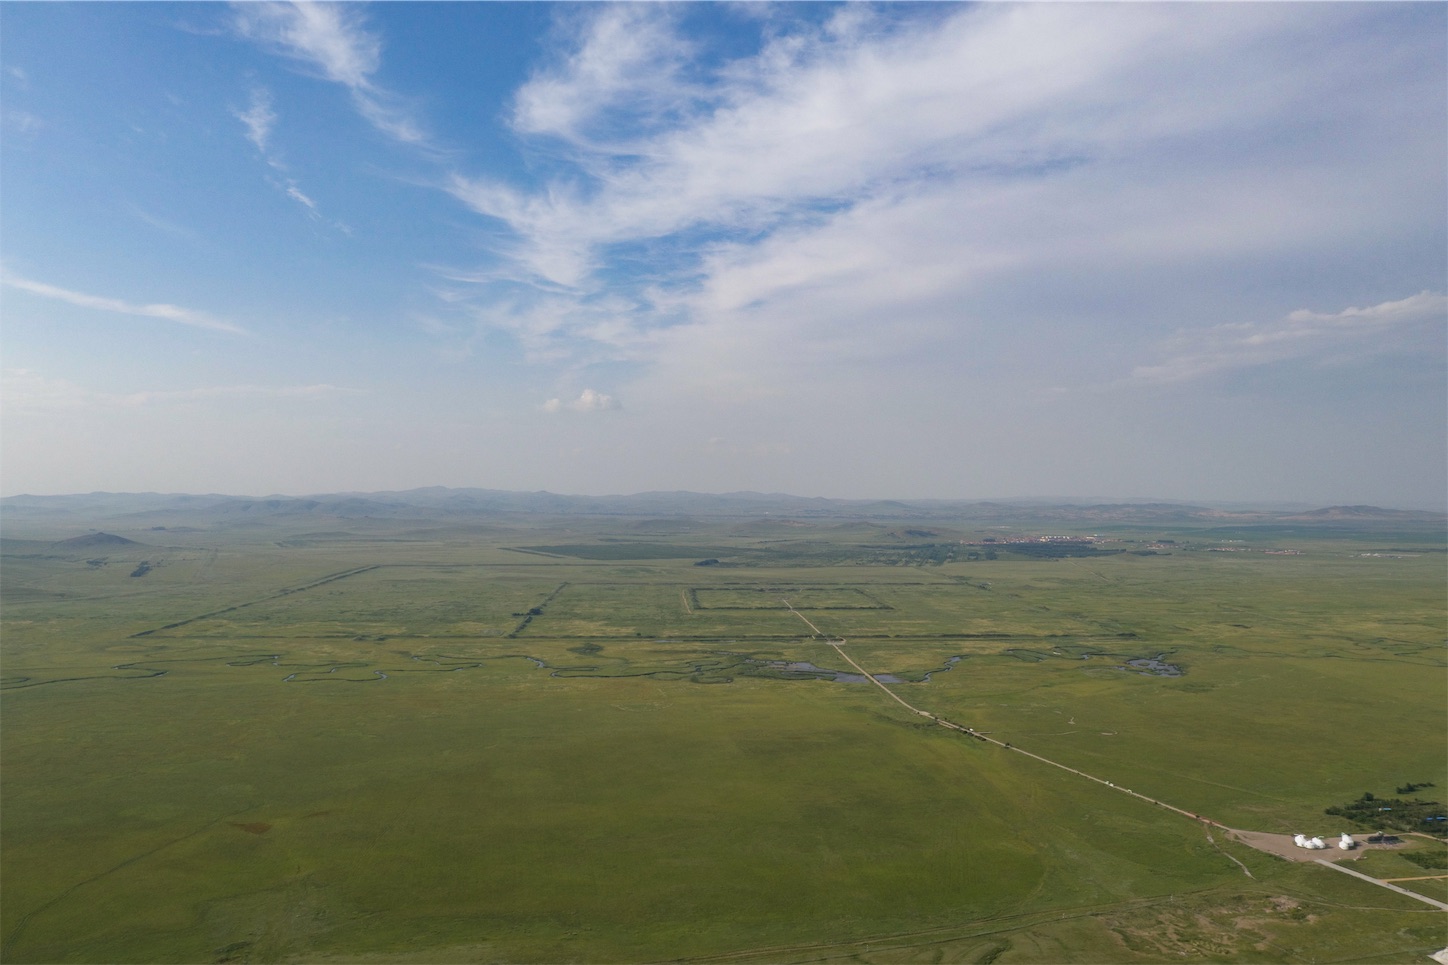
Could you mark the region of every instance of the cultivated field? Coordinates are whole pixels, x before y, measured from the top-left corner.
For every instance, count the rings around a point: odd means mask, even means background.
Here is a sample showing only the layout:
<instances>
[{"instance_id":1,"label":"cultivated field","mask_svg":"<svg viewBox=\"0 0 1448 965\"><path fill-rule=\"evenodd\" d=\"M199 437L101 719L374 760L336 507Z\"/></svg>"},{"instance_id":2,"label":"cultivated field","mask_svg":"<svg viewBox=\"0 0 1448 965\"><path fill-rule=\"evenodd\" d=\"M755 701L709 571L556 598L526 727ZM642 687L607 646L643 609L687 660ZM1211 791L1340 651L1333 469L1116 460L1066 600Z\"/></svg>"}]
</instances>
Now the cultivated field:
<instances>
[{"instance_id":1,"label":"cultivated field","mask_svg":"<svg viewBox=\"0 0 1448 965\"><path fill-rule=\"evenodd\" d=\"M141 522L7 520L3 548L3 957L5 962L463 962L826 961L907 962L1414 961L1448 944L1445 912L1346 875L1258 852L1201 823L1119 792L1122 786L1236 829L1330 835L1367 831L1323 810L1416 782L1418 798L1448 800L1443 525L1078 526L1100 538L1053 552L1007 538L1071 529L1058 522L997 528L940 519L919 523L500 515L480 525L442 520L286 517L180 526L153 514ZM1441 843L1407 835L1398 849L1362 855L1353 867L1447 901ZM914 716L856 673L803 617L913 706L1115 784L1110 788Z\"/></svg>"}]
</instances>

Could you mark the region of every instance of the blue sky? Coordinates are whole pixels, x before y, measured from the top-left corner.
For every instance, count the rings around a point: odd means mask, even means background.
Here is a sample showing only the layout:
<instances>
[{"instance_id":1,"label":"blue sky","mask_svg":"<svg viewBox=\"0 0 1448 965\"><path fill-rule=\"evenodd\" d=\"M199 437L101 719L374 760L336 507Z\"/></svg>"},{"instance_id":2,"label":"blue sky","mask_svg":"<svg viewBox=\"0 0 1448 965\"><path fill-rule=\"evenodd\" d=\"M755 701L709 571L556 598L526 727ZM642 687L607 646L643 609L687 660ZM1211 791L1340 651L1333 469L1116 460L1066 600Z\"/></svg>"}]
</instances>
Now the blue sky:
<instances>
[{"instance_id":1,"label":"blue sky","mask_svg":"<svg viewBox=\"0 0 1448 965\"><path fill-rule=\"evenodd\" d=\"M0 489L6 494L111 491L302 493L444 485L586 493L745 489L843 497L1105 496L1444 507L1448 304L1448 8L1441 4L315 4L0 4L0 307L3 311Z\"/></svg>"}]
</instances>

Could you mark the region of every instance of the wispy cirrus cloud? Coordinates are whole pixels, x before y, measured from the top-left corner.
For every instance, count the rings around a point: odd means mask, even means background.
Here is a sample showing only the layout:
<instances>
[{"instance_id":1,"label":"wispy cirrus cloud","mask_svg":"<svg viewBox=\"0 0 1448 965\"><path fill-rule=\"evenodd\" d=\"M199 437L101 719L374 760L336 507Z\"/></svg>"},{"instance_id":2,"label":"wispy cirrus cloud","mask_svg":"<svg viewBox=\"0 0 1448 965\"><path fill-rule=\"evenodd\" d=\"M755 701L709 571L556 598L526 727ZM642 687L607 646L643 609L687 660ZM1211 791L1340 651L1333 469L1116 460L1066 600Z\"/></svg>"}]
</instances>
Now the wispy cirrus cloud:
<instances>
[{"instance_id":1,"label":"wispy cirrus cloud","mask_svg":"<svg viewBox=\"0 0 1448 965\"><path fill-rule=\"evenodd\" d=\"M1413 335L1429 331L1440 334L1448 323L1448 297L1441 293L1424 291L1412 296L1367 307L1349 307L1333 314L1300 309L1269 323L1228 323L1202 330L1179 333L1166 344L1170 356L1157 364L1134 368L1132 379L1140 383L1163 384L1188 382L1221 372L1292 360L1339 359L1347 350L1361 357L1414 349Z\"/></svg>"},{"instance_id":2,"label":"wispy cirrus cloud","mask_svg":"<svg viewBox=\"0 0 1448 965\"><path fill-rule=\"evenodd\" d=\"M535 72L515 94L510 124L521 133L554 137L581 149L580 160L595 152L623 153L644 130L679 121L692 102L707 102L706 90L688 82L684 73L694 46L675 32L676 10L655 10L638 4L610 4L590 14L586 27L568 38L565 51L556 63Z\"/></svg>"},{"instance_id":3,"label":"wispy cirrus cloud","mask_svg":"<svg viewBox=\"0 0 1448 965\"><path fill-rule=\"evenodd\" d=\"M318 67L326 78L353 88L367 88L380 63L381 45L379 38L365 29L356 9L335 3L267 2L234 4L234 25L244 36L268 44L286 55Z\"/></svg>"},{"instance_id":4,"label":"wispy cirrus cloud","mask_svg":"<svg viewBox=\"0 0 1448 965\"><path fill-rule=\"evenodd\" d=\"M287 173L287 166L271 146L271 137L278 118L273 106L271 94L265 88L257 87L252 89L250 106L244 111L233 111L234 115L244 124L247 139L255 146L265 162L278 173L278 177L269 177L268 181L285 195L302 206L307 215L315 220L322 220L322 215L316 202L302 190L299 181Z\"/></svg>"},{"instance_id":5,"label":"wispy cirrus cloud","mask_svg":"<svg viewBox=\"0 0 1448 965\"><path fill-rule=\"evenodd\" d=\"M120 205L127 213L146 224L159 231L195 242L201 240L199 235L194 230L161 217L141 207L133 202L127 201Z\"/></svg>"},{"instance_id":6,"label":"wispy cirrus cloud","mask_svg":"<svg viewBox=\"0 0 1448 965\"><path fill-rule=\"evenodd\" d=\"M268 155L270 137L277 118L272 106L271 94L264 88L257 87L252 89L250 106L244 111L235 111L235 116L245 125L247 138L264 156Z\"/></svg>"},{"instance_id":7,"label":"wispy cirrus cloud","mask_svg":"<svg viewBox=\"0 0 1448 965\"><path fill-rule=\"evenodd\" d=\"M1215 298L1218 318L1238 310L1224 279L1243 265L1357 252L1365 235L1394 240L1435 229L1429 214L1442 126L1385 121L1372 90L1388 90L1419 119L1442 94L1404 63L1436 63L1432 44L1385 59L1356 21L1364 11L1274 6L989 4L934 7L915 17L848 5L831 17L764 32L759 49L727 58L697 56L708 39L687 33L676 7L603 5L568 13L554 60L516 91L509 120L513 131L557 163L540 183L453 171L440 184L463 205L505 227L491 264L473 274L479 322L518 337L538 359L568 353L650 362L678 385L788 381L774 371L788 358L795 372L876 359L970 360L1071 325L1116 324L1140 360L1160 338L1160 320L1182 303ZM1131 313L1130 332L1100 312L1101 287L1113 284L1152 306ZM1348 75L1316 54L1324 35L1361 51ZM600 313L608 299L631 308Z\"/></svg>"},{"instance_id":8,"label":"wispy cirrus cloud","mask_svg":"<svg viewBox=\"0 0 1448 965\"><path fill-rule=\"evenodd\" d=\"M61 301L85 308L120 314L161 319L199 328L236 334L248 334L246 330L230 322L199 311L165 303L136 304L117 299L74 291L6 273L0 276L0 284L9 287L42 297Z\"/></svg>"},{"instance_id":9,"label":"wispy cirrus cloud","mask_svg":"<svg viewBox=\"0 0 1448 965\"><path fill-rule=\"evenodd\" d=\"M0 399L6 407L28 410L56 410L110 408L131 408L232 399L295 399L299 400L320 399L339 395L358 394L359 390L328 384L277 386L251 384L208 386L187 389L147 390L124 393L108 392L87 388L71 381L47 376L33 369L6 369L0 381Z\"/></svg>"},{"instance_id":10,"label":"wispy cirrus cloud","mask_svg":"<svg viewBox=\"0 0 1448 965\"><path fill-rule=\"evenodd\" d=\"M3 115L4 124L11 128L17 135L28 138L44 126L44 122L34 114L25 111L15 110L6 110Z\"/></svg>"},{"instance_id":11,"label":"wispy cirrus cloud","mask_svg":"<svg viewBox=\"0 0 1448 965\"><path fill-rule=\"evenodd\" d=\"M339 395L359 394L361 390L339 386L328 383L307 384L309 385L277 386L248 384L215 386L176 390L152 390L108 396L119 404L134 406L230 398L285 399L314 399Z\"/></svg>"},{"instance_id":12,"label":"wispy cirrus cloud","mask_svg":"<svg viewBox=\"0 0 1448 965\"><path fill-rule=\"evenodd\" d=\"M312 216L321 217L316 202L302 191L295 180L287 179L284 188L286 195L303 206Z\"/></svg>"},{"instance_id":13,"label":"wispy cirrus cloud","mask_svg":"<svg viewBox=\"0 0 1448 965\"><path fill-rule=\"evenodd\" d=\"M610 6L581 22L578 36L556 66L533 77L516 95L512 124L521 135L563 139L585 179L580 183L559 179L540 190L522 191L490 179L454 176L447 189L471 209L507 223L520 239L511 254L543 281L576 286L585 283L605 246L661 238L687 231L760 234L804 220L816 221L859 202L985 168L1029 170L1076 159L1104 138L1085 124L1050 125L1073 110L1094 110L1090 88L1123 72L1117 57L1142 52L1169 27L1161 17L1139 16L1119 23L1083 13L965 12L907 29L891 29L868 14L847 9L822 28L774 38L755 55L724 64L703 82L687 77L681 67L691 44L677 33L674 14L647 6Z\"/></svg>"},{"instance_id":14,"label":"wispy cirrus cloud","mask_svg":"<svg viewBox=\"0 0 1448 965\"><path fill-rule=\"evenodd\" d=\"M397 141L416 146L426 146L427 136L396 95L371 79L381 64L381 40L368 29L358 8L344 4L311 2L277 2L233 3L233 25L238 34L316 70L325 79L348 88L357 111L378 130Z\"/></svg>"}]
</instances>

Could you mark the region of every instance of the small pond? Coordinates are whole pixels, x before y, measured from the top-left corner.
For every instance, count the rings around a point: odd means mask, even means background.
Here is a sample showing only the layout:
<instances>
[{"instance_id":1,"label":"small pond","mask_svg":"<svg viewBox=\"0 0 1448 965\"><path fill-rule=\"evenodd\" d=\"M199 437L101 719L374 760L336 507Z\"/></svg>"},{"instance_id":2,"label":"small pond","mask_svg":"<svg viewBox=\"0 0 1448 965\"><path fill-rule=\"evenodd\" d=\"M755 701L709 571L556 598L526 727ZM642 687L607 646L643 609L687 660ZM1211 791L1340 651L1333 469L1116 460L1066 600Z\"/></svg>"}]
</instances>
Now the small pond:
<instances>
[{"instance_id":1,"label":"small pond","mask_svg":"<svg viewBox=\"0 0 1448 965\"><path fill-rule=\"evenodd\" d=\"M1128 660L1126 669L1130 668L1140 674L1167 677L1177 677L1183 675L1183 669L1176 665L1168 663L1162 660L1165 654L1160 654L1151 658L1137 658Z\"/></svg>"}]
</instances>

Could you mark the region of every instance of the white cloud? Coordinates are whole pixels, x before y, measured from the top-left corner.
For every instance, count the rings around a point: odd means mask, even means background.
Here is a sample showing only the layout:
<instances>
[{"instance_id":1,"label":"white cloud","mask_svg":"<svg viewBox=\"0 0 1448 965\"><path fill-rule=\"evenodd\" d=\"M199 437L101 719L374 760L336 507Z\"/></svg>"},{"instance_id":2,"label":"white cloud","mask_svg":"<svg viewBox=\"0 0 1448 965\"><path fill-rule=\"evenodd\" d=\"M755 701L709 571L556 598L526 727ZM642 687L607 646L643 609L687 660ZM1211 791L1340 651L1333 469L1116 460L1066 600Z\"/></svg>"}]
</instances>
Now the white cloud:
<instances>
[{"instance_id":1,"label":"white cloud","mask_svg":"<svg viewBox=\"0 0 1448 965\"><path fill-rule=\"evenodd\" d=\"M697 94L680 77L692 46L673 32L674 10L633 4L611 4L591 12L582 36L575 37L558 65L536 72L514 97L512 124L520 132L554 136L589 150L626 151L616 139L620 111L627 115L626 129L674 118L684 101Z\"/></svg>"},{"instance_id":2,"label":"white cloud","mask_svg":"<svg viewBox=\"0 0 1448 965\"><path fill-rule=\"evenodd\" d=\"M471 316L479 329L505 332L517 342L530 361L540 363L570 361L577 363L634 358L649 352L651 337L634 317L645 308L637 301L617 296L604 296L584 301L559 292L531 296L520 295L516 301L502 300L486 306L468 306L465 295L455 290L443 290L436 293L441 300L452 304Z\"/></svg>"},{"instance_id":3,"label":"white cloud","mask_svg":"<svg viewBox=\"0 0 1448 965\"><path fill-rule=\"evenodd\" d=\"M117 299L86 294L7 274L0 277L0 284L43 297L62 301L85 308L121 314L162 319L196 327L235 334L246 334L245 330L232 323L201 312L163 303L137 305Z\"/></svg>"},{"instance_id":4,"label":"white cloud","mask_svg":"<svg viewBox=\"0 0 1448 965\"><path fill-rule=\"evenodd\" d=\"M296 181L288 179L286 186L286 194L294 200L301 204L313 215L317 214L317 205L312 199L301 191Z\"/></svg>"},{"instance_id":5,"label":"white cloud","mask_svg":"<svg viewBox=\"0 0 1448 965\"><path fill-rule=\"evenodd\" d=\"M381 65L381 40L366 28L361 14L351 5L315 2L245 2L233 4L233 24L238 33L279 53L316 69L324 79L346 86L359 113L379 131L399 141L424 147L427 137L399 101L398 95L376 84L371 77Z\"/></svg>"},{"instance_id":6,"label":"white cloud","mask_svg":"<svg viewBox=\"0 0 1448 965\"><path fill-rule=\"evenodd\" d=\"M1346 348L1360 357L1414 349L1412 335L1429 330L1440 335L1448 321L1448 296L1426 291L1409 297L1364 308L1351 307L1335 313L1321 313L1301 308L1272 323L1228 323L1204 330L1179 333L1167 346L1171 354L1164 362L1135 368L1132 378L1138 382L1161 384L1186 382L1224 371L1300 359L1339 359Z\"/></svg>"},{"instance_id":7,"label":"white cloud","mask_svg":"<svg viewBox=\"0 0 1448 965\"><path fill-rule=\"evenodd\" d=\"M427 147L427 135L405 107L400 103L397 95L371 86L368 90L353 89L354 104L365 119L383 133L401 142L417 147Z\"/></svg>"},{"instance_id":8,"label":"white cloud","mask_svg":"<svg viewBox=\"0 0 1448 965\"><path fill-rule=\"evenodd\" d=\"M44 126L43 122L35 115L25 111L17 110L9 110L4 112L4 117L6 125L13 129L18 135L28 137Z\"/></svg>"},{"instance_id":9,"label":"white cloud","mask_svg":"<svg viewBox=\"0 0 1448 965\"><path fill-rule=\"evenodd\" d=\"M199 241L200 239L196 232L184 226L160 217L144 209L132 202L123 202L122 207L130 214L143 222L160 231L192 241Z\"/></svg>"},{"instance_id":10,"label":"white cloud","mask_svg":"<svg viewBox=\"0 0 1448 965\"><path fill-rule=\"evenodd\" d=\"M555 413L567 410L579 413L590 413L620 409L621 405L613 397L590 388L585 388L576 400L564 403L560 398L553 398L544 403L543 410L549 413Z\"/></svg>"},{"instance_id":11,"label":"white cloud","mask_svg":"<svg viewBox=\"0 0 1448 965\"><path fill-rule=\"evenodd\" d=\"M324 383L294 386L240 385L212 386L180 390L151 390L106 397L121 405L134 406L187 402L229 398L288 399L313 399L342 394L357 394L359 390Z\"/></svg>"},{"instance_id":12,"label":"white cloud","mask_svg":"<svg viewBox=\"0 0 1448 965\"><path fill-rule=\"evenodd\" d=\"M728 403L841 384L869 365L916 364L943 376L974 369L1007 378L1024 373L1058 388L1118 351L1139 359L1160 337L1160 319L1245 315L1233 284L1243 267L1339 256L1435 229L1432 186L1441 183L1441 128L1382 116L1382 91L1412 119L1443 95L1405 64L1423 51L1374 58L1362 8L1280 6L990 4L930 8L907 18L849 5L822 28L793 25L769 32L760 51L706 70L670 7L587 6L556 60L517 91L511 120L515 131L573 169L530 189L454 172L443 186L465 206L510 228L492 266L448 277L474 289L480 323L515 335L534 359L620 359L649 363L630 390L635 409L687 392ZM1358 51L1347 68L1319 52L1325 36ZM1111 323L1119 349L1069 328ZM1070 355L1040 350L1064 334L1088 350ZM1176 357L1243 353L1182 343ZM1140 305L1113 318L1101 306L1128 296ZM629 305L624 311L598 311L605 296Z\"/></svg>"},{"instance_id":13,"label":"white cloud","mask_svg":"<svg viewBox=\"0 0 1448 965\"><path fill-rule=\"evenodd\" d=\"M238 119L242 121L247 131L247 137L264 156L268 154L268 142L277 117L272 108L272 100L269 92L262 88L253 88L251 96L251 104L247 110L234 112Z\"/></svg>"},{"instance_id":14,"label":"white cloud","mask_svg":"<svg viewBox=\"0 0 1448 965\"><path fill-rule=\"evenodd\" d=\"M245 125L247 139L254 145L270 167L283 174L280 180L268 178L269 183L300 205L313 220L323 220L318 204L302 190L298 180L285 174L288 168L271 146L271 136L278 118L273 108L271 95L266 89L258 87L252 90L250 107L245 111L234 111L235 116ZM334 222L332 226L347 233L346 226Z\"/></svg>"},{"instance_id":15,"label":"white cloud","mask_svg":"<svg viewBox=\"0 0 1448 965\"><path fill-rule=\"evenodd\" d=\"M1296 310L1287 316L1287 321L1292 325L1297 336L1351 329L1365 331L1424 320L1443 321L1448 319L1448 298L1442 294L1424 291L1400 300L1385 302L1367 308L1351 307L1336 313L1324 314L1305 309Z\"/></svg>"},{"instance_id":16,"label":"white cloud","mask_svg":"<svg viewBox=\"0 0 1448 965\"><path fill-rule=\"evenodd\" d=\"M7 369L0 378L0 402L7 411L28 410L63 410L85 408L93 402L93 394L79 386L68 381L48 378L34 371L25 369Z\"/></svg>"},{"instance_id":17,"label":"white cloud","mask_svg":"<svg viewBox=\"0 0 1448 965\"><path fill-rule=\"evenodd\" d=\"M325 78L352 88L368 88L370 75L379 67L381 47L379 39L365 30L354 8L334 3L306 2L251 2L233 4L234 26L243 36L266 45L285 55L320 69Z\"/></svg>"},{"instance_id":18,"label":"white cloud","mask_svg":"<svg viewBox=\"0 0 1448 965\"><path fill-rule=\"evenodd\" d=\"M819 33L776 38L755 57L728 65L707 89L679 79L678 60L687 43L672 32L672 15L645 7L608 7L590 21L576 49L561 66L530 81L518 94L514 118L520 134L553 134L573 142L581 169L598 180L590 192L560 181L529 195L483 179L454 178L451 191L476 211L506 221L520 235L519 260L545 280L567 285L582 284L602 245L666 235L697 226L756 231L870 197L919 181L958 176L976 163L1025 168L1072 158L1102 138L1075 113L1102 113L1080 90L1123 72L1118 58L1147 49L1170 25L1158 16L1115 18L1061 8L966 11L937 24L892 33L849 11ZM629 121L612 139L587 136L597 126L619 130L618 102L630 104Z\"/></svg>"},{"instance_id":19,"label":"white cloud","mask_svg":"<svg viewBox=\"0 0 1448 965\"><path fill-rule=\"evenodd\" d=\"M228 399L317 399L343 394L355 394L357 390L326 384L289 386L243 385L209 386L175 390L147 390L125 393L106 392L90 389L64 379L56 379L28 369L7 369L0 378L0 399L7 408L30 411L53 410L134 408Z\"/></svg>"}]
</instances>

